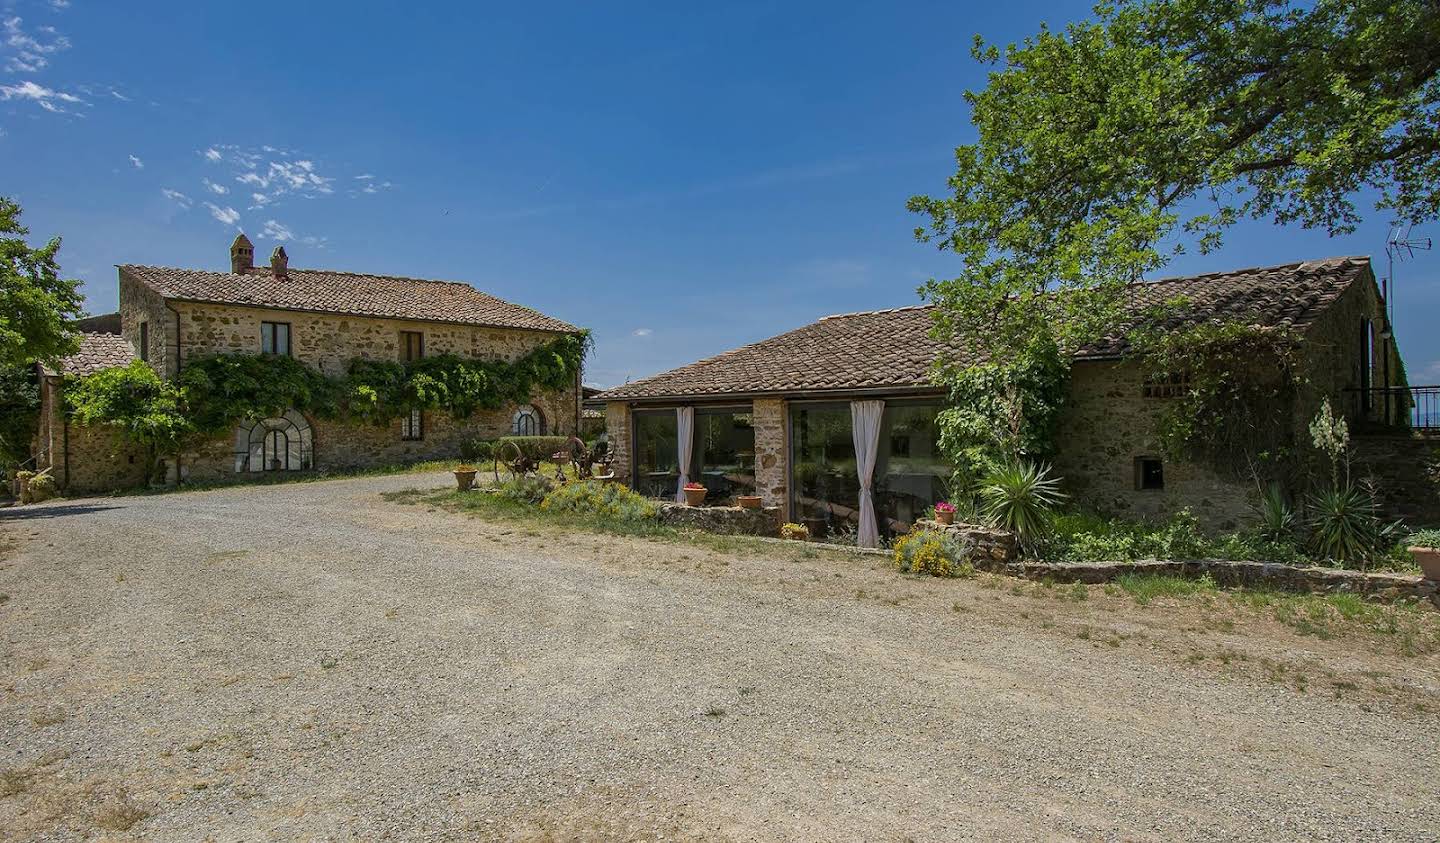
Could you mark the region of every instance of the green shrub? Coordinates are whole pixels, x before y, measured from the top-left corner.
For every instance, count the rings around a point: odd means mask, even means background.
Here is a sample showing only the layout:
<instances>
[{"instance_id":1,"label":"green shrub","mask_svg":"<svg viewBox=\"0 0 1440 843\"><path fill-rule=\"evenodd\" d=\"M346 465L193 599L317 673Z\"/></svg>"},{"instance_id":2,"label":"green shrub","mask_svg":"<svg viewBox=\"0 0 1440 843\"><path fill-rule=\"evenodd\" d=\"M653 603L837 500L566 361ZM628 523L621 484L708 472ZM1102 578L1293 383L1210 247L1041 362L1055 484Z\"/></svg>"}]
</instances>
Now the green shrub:
<instances>
[{"instance_id":1,"label":"green shrub","mask_svg":"<svg viewBox=\"0 0 1440 843\"><path fill-rule=\"evenodd\" d=\"M494 452L494 442L480 438L464 440L460 446L460 455L462 460L472 464L492 460Z\"/></svg>"},{"instance_id":2,"label":"green shrub","mask_svg":"<svg viewBox=\"0 0 1440 843\"><path fill-rule=\"evenodd\" d=\"M1165 559L1216 558L1303 564L1310 559L1291 539L1267 537L1263 531L1232 533L1216 537L1207 536L1200 530L1198 520L1187 510L1183 510L1164 523L1141 523L1102 518L1091 514L1067 513L1056 517L1052 535L1043 546L1043 556L1052 561L1092 562L1109 561L1132 561L1149 558Z\"/></svg>"},{"instance_id":3,"label":"green shrub","mask_svg":"<svg viewBox=\"0 0 1440 843\"><path fill-rule=\"evenodd\" d=\"M1027 462L1020 462L994 470L986 478L979 491L983 512L994 525L1015 532L1023 542L1032 543L1046 535L1050 529L1056 505L1065 497L1058 489L1059 479L1050 476L1050 467Z\"/></svg>"},{"instance_id":4,"label":"green shrub","mask_svg":"<svg viewBox=\"0 0 1440 843\"><path fill-rule=\"evenodd\" d=\"M564 484L546 496L539 506L546 511L581 514L612 520L634 522L654 519L659 511L655 503L642 495L618 483L609 483L593 480L586 480Z\"/></svg>"},{"instance_id":5,"label":"green shrub","mask_svg":"<svg viewBox=\"0 0 1440 843\"><path fill-rule=\"evenodd\" d=\"M541 503L555 487L550 479L536 475L526 475L511 478L500 484L499 494L502 498L519 503L529 505L536 505Z\"/></svg>"},{"instance_id":6,"label":"green shrub","mask_svg":"<svg viewBox=\"0 0 1440 843\"><path fill-rule=\"evenodd\" d=\"M1406 540L1406 544L1413 547L1436 548L1440 548L1440 528L1434 528L1416 531L1410 534Z\"/></svg>"},{"instance_id":7,"label":"green shrub","mask_svg":"<svg viewBox=\"0 0 1440 843\"><path fill-rule=\"evenodd\" d=\"M893 554L896 566L902 573L925 574L941 577L971 577L976 573L973 564L966 560L963 546L950 535L939 531L917 530L903 536L895 543Z\"/></svg>"}]
</instances>

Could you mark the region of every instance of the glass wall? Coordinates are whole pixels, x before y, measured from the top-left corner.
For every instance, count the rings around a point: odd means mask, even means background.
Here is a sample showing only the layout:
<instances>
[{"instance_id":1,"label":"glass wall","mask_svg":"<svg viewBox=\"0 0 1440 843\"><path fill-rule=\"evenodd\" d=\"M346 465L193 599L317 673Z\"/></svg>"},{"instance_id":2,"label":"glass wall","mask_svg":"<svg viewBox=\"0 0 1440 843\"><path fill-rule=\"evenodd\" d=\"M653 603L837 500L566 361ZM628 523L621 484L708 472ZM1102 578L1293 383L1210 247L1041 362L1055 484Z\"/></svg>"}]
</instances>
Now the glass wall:
<instances>
[{"instance_id":1,"label":"glass wall","mask_svg":"<svg viewBox=\"0 0 1440 843\"><path fill-rule=\"evenodd\" d=\"M645 496L674 500L679 480L676 412L672 409L651 411L638 411L633 414L634 434L634 451L632 487Z\"/></svg>"},{"instance_id":2,"label":"glass wall","mask_svg":"<svg viewBox=\"0 0 1440 843\"><path fill-rule=\"evenodd\" d=\"M791 518L809 527L812 535L818 537L855 530L858 524L859 487L852 433L851 409L847 401L818 404L792 404L790 408L791 440Z\"/></svg>"},{"instance_id":3,"label":"glass wall","mask_svg":"<svg viewBox=\"0 0 1440 843\"><path fill-rule=\"evenodd\" d=\"M737 495L753 494L756 487L755 474L754 433L750 406L737 407L695 407L694 438L688 475L694 481L702 483L708 490L706 501L711 505L731 505ZM664 499L674 499L679 482L676 410L637 410L633 417L635 450L633 488L646 496Z\"/></svg>"},{"instance_id":4,"label":"glass wall","mask_svg":"<svg viewBox=\"0 0 1440 843\"><path fill-rule=\"evenodd\" d=\"M706 501L711 505L733 505L736 495L753 495L756 487L755 472L754 432L750 407L713 408L697 407L695 411L695 439L689 476L706 487L708 491Z\"/></svg>"},{"instance_id":5,"label":"glass wall","mask_svg":"<svg viewBox=\"0 0 1440 843\"><path fill-rule=\"evenodd\" d=\"M848 401L790 405L792 518L807 525L817 537L858 531L859 486L853 441L851 413ZM953 469L938 449L938 429L934 420L942 408L940 401L887 401L882 421L872 488L880 534L890 536L907 531L916 519L928 515L935 502L945 499L945 481Z\"/></svg>"}]
</instances>

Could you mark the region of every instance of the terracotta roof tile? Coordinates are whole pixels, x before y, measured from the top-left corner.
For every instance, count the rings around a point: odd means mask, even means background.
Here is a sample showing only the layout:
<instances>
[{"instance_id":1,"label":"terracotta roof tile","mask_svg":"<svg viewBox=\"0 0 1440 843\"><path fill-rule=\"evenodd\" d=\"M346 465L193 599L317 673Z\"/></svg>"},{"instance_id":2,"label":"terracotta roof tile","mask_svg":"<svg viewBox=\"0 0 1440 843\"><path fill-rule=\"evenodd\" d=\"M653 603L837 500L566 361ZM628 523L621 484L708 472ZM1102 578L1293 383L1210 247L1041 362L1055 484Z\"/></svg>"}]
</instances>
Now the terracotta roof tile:
<instances>
[{"instance_id":1,"label":"terracotta roof tile","mask_svg":"<svg viewBox=\"0 0 1440 843\"><path fill-rule=\"evenodd\" d=\"M102 369L126 365L137 358L129 341L117 334L85 332L81 334L81 343L78 351L61 361L60 372L67 375L82 376L91 374ZM56 374L56 370L45 368L47 374Z\"/></svg>"},{"instance_id":2,"label":"terracotta roof tile","mask_svg":"<svg viewBox=\"0 0 1440 843\"><path fill-rule=\"evenodd\" d=\"M165 298L247 306L441 322L569 333L577 332L577 327L534 310L490 296L465 283L309 269L289 269L286 278L278 278L267 268L257 268L243 274L123 264L119 269Z\"/></svg>"},{"instance_id":3,"label":"terracotta roof tile","mask_svg":"<svg viewBox=\"0 0 1440 843\"><path fill-rule=\"evenodd\" d=\"M907 389L926 388L931 364L946 347L930 335L933 323L931 306L918 306L832 316L786 333L601 393L599 400L635 400L753 394L837 391L884 388ZM1210 319L1242 319L1262 327L1287 327L1302 331L1355 280L1369 272L1368 257L1344 257L1164 280L1132 285L1130 307L1137 317L1126 327L1135 327L1143 310L1185 296L1191 307L1165 324L1169 329ZM1116 357L1126 349L1123 333L1079 351L1077 359Z\"/></svg>"}]
</instances>

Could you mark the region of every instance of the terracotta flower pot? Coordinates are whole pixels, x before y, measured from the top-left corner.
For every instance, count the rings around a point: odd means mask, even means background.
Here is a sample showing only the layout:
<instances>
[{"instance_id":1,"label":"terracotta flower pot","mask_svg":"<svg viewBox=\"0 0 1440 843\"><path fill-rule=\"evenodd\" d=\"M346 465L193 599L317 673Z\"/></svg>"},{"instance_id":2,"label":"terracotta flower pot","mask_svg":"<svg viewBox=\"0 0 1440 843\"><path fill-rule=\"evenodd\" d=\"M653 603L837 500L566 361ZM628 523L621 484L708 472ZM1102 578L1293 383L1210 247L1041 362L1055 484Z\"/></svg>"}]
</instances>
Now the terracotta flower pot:
<instances>
[{"instance_id":1,"label":"terracotta flower pot","mask_svg":"<svg viewBox=\"0 0 1440 843\"><path fill-rule=\"evenodd\" d=\"M935 512L936 520L940 523L946 525L952 524L954 519L955 514L954 511L946 511L936 510Z\"/></svg>"},{"instance_id":2,"label":"terracotta flower pot","mask_svg":"<svg viewBox=\"0 0 1440 843\"><path fill-rule=\"evenodd\" d=\"M453 471L460 492L461 491L467 491L473 488L477 471L473 470L463 471Z\"/></svg>"},{"instance_id":3,"label":"terracotta flower pot","mask_svg":"<svg viewBox=\"0 0 1440 843\"><path fill-rule=\"evenodd\" d=\"M762 505L762 498L757 495L742 495L736 497L737 505L741 508L755 510L760 509Z\"/></svg>"},{"instance_id":4,"label":"terracotta flower pot","mask_svg":"<svg viewBox=\"0 0 1440 843\"><path fill-rule=\"evenodd\" d=\"M1409 547L1408 551L1421 568L1424 579L1440 581L1440 548L1414 547Z\"/></svg>"},{"instance_id":5,"label":"terracotta flower pot","mask_svg":"<svg viewBox=\"0 0 1440 843\"><path fill-rule=\"evenodd\" d=\"M707 492L705 488L687 488L683 490L685 495L687 506L698 507L704 502Z\"/></svg>"}]
</instances>

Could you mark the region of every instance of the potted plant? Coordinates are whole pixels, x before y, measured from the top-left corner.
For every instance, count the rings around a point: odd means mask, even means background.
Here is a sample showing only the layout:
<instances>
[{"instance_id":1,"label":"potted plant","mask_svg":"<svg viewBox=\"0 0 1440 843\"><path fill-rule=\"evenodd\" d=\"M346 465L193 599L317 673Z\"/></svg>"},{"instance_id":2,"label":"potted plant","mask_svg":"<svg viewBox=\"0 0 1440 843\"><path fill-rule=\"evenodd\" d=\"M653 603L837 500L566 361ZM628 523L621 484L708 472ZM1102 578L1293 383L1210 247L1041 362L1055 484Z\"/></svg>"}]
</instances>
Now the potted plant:
<instances>
[{"instance_id":1,"label":"potted plant","mask_svg":"<svg viewBox=\"0 0 1440 843\"><path fill-rule=\"evenodd\" d=\"M706 487L699 483L695 482L691 482L684 485L683 489L686 500L687 506L698 507L703 503L707 493Z\"/></svg>"},{"instance_id":2,"label":"potted plant","mask_svg":"<svg viewBox=\"0 0 1440 843\"><path fill-rule=\"evenodd\" d=\"M1427 529L1412 534L1407 541L1408 550L1422 571L1422 576L1426 579L1440 581L1440 529Z\"/></svg>"},{"instance_id":3,"label":"potted plant","mask_svg":"<svg viewBox=\"0 0 1440 843\"><path fill-rule=\"evenodd\" d=\"M952 504L946 501L941 501L934 505L934 511L937 521L942 524L949 525L953 523L956 511L956 507Z\"/></svg>"},{"instance_id":4,"label":"potted plant","mask_svg":"<svg viewBox=\"0 0 1440 843\"><path fill-rule=\"evenodd\" d=\"M736 500L738 506L744 509L751 509L753 510L760 509L762 505L762 498L758 495L737 495Z\"/></svg>"},{"instance_id":5,"label":"potted plant","mask_svg":"<svg viewBox=\"0 0 1440 843\"><path fill-rule=\"evenodd\" d=\"M468 491L473 488L477 470L475 467L467 464L462 464L457 466L453 473L460 491Z\"/></svg>"}]
</instances>

